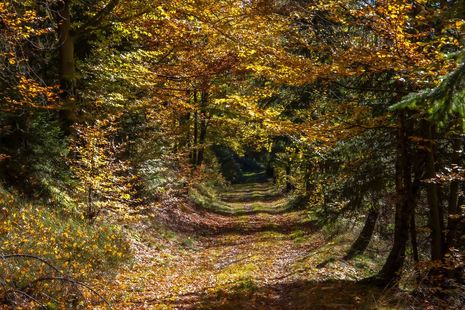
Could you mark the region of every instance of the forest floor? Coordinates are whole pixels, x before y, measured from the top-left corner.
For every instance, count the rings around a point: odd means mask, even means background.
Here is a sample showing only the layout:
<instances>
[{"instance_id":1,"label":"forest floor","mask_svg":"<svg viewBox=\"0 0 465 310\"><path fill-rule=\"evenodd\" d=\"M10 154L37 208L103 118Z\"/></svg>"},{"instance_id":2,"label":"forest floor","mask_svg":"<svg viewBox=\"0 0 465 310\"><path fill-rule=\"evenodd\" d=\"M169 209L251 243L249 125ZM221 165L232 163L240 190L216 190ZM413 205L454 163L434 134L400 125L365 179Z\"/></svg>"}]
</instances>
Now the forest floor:
<instances>
[{"instance_id":1,"label":"forest floor","mask_svg":"<svg viewBox=\"0 0 465 310\"><path fill-rule=\"evenodd\" d=\"M374 272L378 266L375 260L365 257L348 262L340 260L351 241L340 239L328 242L304 211L283 210L286 198L277 194L271 183L235 185L221 196L230 209L230 214L219 214L174 198L146 211L142 221L138 220L134 222L135 227L133 236L135 256L133 263L117 274L112 285L105 289L111 294L109 298L116 309L317 309L352 309L395 308L389 294L376 288L357 283L356 281Z\"/></svg>"}]
</instances>

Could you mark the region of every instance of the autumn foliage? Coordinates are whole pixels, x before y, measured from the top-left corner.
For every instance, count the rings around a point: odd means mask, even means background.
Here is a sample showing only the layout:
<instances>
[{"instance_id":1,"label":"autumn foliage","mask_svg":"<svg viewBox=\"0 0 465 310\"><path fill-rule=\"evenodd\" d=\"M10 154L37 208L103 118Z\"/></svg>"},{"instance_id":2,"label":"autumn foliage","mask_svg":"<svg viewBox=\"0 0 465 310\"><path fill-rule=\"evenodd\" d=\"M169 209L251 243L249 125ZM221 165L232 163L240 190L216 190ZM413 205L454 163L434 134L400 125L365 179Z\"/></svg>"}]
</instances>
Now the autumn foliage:
<instances>
[{"instance_id":1,"label":"autumn foliage","mask_svg":"<svg viewBox=\"0 0 465 310\"><path fill-rule=\"evenodd\" d=\"M317 264L318 270L335 261L333 270L366 256L376 262L370 273L361 273L367 286L400 287L429 297L432 307L453 301L460 308L460 289L464 283L464 127L464 48L465 18L463 1L398 0L358 1L193 0L155 1L98 0L92 1L64 0L0 1L0 302L13 307L84 308L108 303L104 288L119 290L117 305L135 277L131 262L143 270L149 265L147 253L162 260L170 260L165 247L177 247L165 231L179 231L190 234L183 247L190 248L193 236L222 231L251 233L254 229L212 214L243 216L259 213L257 223L297 238L314 238L317 245L337 235L348 244L341 253ZM260 286L235 279L249 290L258 290ZM295 246L285 245L294 251L308 251L311 246ZM292 230L298 221L305 229L298 233ZM143 230L162 236L154 241ZM206 212L205 218L197 218L198 207ZM246 190L236 183L255 184ZM266 216L277 216L277 226ZM174 249L172 257L185 255Z\"/></svg>"}]
</instances>

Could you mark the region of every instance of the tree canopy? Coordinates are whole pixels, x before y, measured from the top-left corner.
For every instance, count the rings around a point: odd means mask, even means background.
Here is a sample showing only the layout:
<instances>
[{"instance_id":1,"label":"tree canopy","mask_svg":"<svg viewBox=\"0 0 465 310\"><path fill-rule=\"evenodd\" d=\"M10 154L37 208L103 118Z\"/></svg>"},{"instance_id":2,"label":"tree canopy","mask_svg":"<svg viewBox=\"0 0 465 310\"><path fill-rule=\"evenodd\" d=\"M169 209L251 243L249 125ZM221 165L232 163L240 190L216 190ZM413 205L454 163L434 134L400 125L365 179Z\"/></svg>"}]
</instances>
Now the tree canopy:
<instances>
[{"instance_id":1,"label":"tree canopy","mask_svg":"<svg viewBox=\"0 0 465 310\"><path fill-rule=\"evenodd\" d=\"M128 288L139 270L163 274L166 266L179 260L188 267L213 271L182 260L182 249L199 249L196 258L203 265L213 254L207 245L216 244L229 261L215 264L222 271L209 276L223 282L229 263L235 265L248 250L270 264L275 278L284 279L283 268L295 267L303 278L302 261L329 274L324 283L346 280L338 277L338 267L345 276L370 260L370 272L356 272L350 285L356 294L367 287L401 287L416 307L463 306L465 241L464 146L465 115L464 86L465 2L458 0L346 0L340 1L278 0L22 0L1 0L0 5L0 284L0 303L14 307L88 307L114 303L117 309L152 298L160 305L168 305L167 297L133 298ZM224 282L236 284L237 294L267 306L273 303L262 296L277 294L277 306L286 306L284 281L268 288L271 275L257 272L249 261L241 272L258 275L250 284L239 276ZM177 281L198 282L208 292L209 285L193 275L178 274L171 284L167 274L157 280L171 287ZM249 241L234 243L233 252L226 252L220 231ZM309 261L309 248L318 244L327 257L321 261ZM206 308L223 307L206 298ZM276 244L261 244L267 233ZM171 239L170 234L186 236L186 241ZM287 237L306 242L289 245ZM304 281L317 281L317 275L309 274ZM257 246L251 249L240 248L246 242ZM427 300L414 300L423 293ZM154 268L152 256L160 260ZM111 301L111 290L118 292Z\"/></svg>"}]
</instances>

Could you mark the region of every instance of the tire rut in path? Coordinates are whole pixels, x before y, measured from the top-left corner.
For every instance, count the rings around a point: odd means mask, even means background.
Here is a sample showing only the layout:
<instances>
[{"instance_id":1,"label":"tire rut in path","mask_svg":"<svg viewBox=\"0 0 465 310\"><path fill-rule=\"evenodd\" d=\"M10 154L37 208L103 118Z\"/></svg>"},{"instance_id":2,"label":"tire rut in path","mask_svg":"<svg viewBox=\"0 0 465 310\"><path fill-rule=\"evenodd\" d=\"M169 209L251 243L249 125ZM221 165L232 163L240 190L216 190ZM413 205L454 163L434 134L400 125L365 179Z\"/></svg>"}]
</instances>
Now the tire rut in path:
<instances>
[{"instance_id":1,"label":"tire rut in path","mask_svg":"<svg viewBox=\"0 0 465 310\"><path fill-rule=\"evenodd\" d=\"M273 208L280 205L272 203L283 198L278 196L276 200L260 199L260 194L267 195L273 192L263 184L259 184L246 191L242 188L228 193L229 201L241 215L220 215L189 207L176 216L194 218L198 221L202 221L204 233L198 236L194 246L187 250L177 249L175 245L160 249L144 249L137 255L140 263L123 273L117 281L125 285L126 291L120 298L119 303L129 309L164 309L303 309L325 309L335 304L344 309L356 309L360 305L358 299L362 291L369 292L351 281L321 281L310 277L307 269L301 267L301 262L324 244L323 238L308 220L304 211L292 211L276 214L265 212L252 212L254 204L263 203L268 204ZM341 287L346 287L347 293L341 298ZM254 199L240 197L252 193ZM242 214L244 210L251 211L246 214Z\"/></svg>"}]
</instances>

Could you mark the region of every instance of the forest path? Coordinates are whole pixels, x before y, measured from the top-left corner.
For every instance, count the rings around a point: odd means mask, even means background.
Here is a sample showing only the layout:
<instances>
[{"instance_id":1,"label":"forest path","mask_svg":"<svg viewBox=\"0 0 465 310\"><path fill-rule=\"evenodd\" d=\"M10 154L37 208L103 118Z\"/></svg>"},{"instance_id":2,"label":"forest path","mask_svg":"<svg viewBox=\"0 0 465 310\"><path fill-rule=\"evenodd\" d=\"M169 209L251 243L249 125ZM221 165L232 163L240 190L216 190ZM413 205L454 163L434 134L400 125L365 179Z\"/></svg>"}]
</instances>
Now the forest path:
<instances>
[{"instance_id":1,"label":"forest path","mask_svg":"<svg viewBox=\"0 0 465 310\"><path fill-rule=\"evenodd\" d=\"M304 211L283 210L286 198L278 194L271 183L236 185L220 195L233 211L228 216L186 205L176 208L159 208L166 213L165 221L183 228L194 227L184 234L162 231L155 219L141 228L140 240L135 244L136 262L116 277L113 299L116 308L135 309L354 309L371 308L380 295L381 291L358 284L354 280L360 276L352 266L344 262L328 262L328 257L343 251L336 245L326 245L322 234L318 232Z\"/></svg>"}]
</instances>

